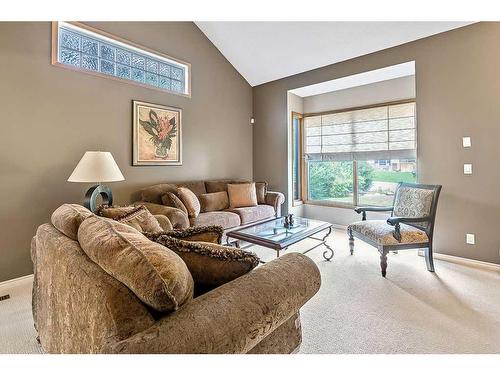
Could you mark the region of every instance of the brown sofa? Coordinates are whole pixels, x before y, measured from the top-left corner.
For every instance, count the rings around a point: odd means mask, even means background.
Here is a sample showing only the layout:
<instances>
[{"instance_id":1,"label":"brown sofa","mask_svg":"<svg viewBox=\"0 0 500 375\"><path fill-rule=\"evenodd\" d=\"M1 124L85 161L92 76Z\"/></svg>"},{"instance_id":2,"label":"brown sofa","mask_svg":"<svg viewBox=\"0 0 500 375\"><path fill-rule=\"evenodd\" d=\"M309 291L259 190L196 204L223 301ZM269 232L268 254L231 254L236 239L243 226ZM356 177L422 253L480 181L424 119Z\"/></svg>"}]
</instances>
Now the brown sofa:
<instances>
[{"instance_id":1,"label":"brown sofa","mask_svg":"<svg viewBox=\"0 0 500 375\"><path fill-rule=\"evenodd\" d=\"M159 214L167 216L170 220L175 228L181 229L191 226L219 225L226 229L234 229L240 226L255 222L263 221L281 215L281 207L285 199L283 194L279 192L271 192L266 190L263 201L254 207L230 208L221 211L207 212L201 212L196 218L189 218L184 212L173 207L163 205L162 200L162 196L169 192L176 192L177 187L183 186L189 188L195 195L200 196L201 194L227 191L227 184L246 182L241 180L213 180L209 181L195 181L179 183L167 183L154 185L141 189L137 194L139 201L134 203L136 205L144 205L154 214Z\"/></svg>"},{"instance_id":2,"label":"brown sofa","mask_svg":"<svg viewBox=\"0 0 500 375\"><path fill-rule=\"evenodd\" d=\"M65 235L51 224L43 224L38 229L32 241L31 253L34 266L33 313L35 324L43 350L48 353L290 353L296 350L301 342L301 332L299 309L318 291L320 284L319 270L313 261L299 253L291 253L263 265L236 279L187 302L174 312L160 313L146 306L131 290L92 261L83 250L79 242ZM80 224L74 224L71 217L66 221L57 223L58 229L62 226L69 227L73 238Z\"/></svg>"}]
</instances>

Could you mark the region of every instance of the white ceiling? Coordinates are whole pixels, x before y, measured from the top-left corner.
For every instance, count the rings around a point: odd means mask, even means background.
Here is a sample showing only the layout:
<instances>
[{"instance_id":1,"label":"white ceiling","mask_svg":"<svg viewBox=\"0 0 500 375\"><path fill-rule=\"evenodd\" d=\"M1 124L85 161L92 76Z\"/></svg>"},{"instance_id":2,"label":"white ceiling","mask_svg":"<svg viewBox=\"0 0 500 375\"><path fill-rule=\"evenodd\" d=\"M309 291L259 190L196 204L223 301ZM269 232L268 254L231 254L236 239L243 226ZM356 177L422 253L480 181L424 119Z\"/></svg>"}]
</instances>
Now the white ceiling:
<instances>
[{"instance_id":1,"label":"white ceiling","mask_svg":"<svg viewBox=\"0 0 500 375\"><path fill-rule=\"evenodd\" d=\"M197 25L247 81L253 86L356 57L463 26L473 22L196 22Z\"/></svg>"},{"instance_id":2,"label":"white ceiling","mask_svg":"<svg viewBox=\"0 0 500 375\"><path fill-rule=\"evenodd\" d=\"M298 88L296 89L290 90L290 92L301 97L306 97L356 87L407 76L415 75L415 62L413 61L390 66L344 77Z\"/></svg>"}]
</instances>

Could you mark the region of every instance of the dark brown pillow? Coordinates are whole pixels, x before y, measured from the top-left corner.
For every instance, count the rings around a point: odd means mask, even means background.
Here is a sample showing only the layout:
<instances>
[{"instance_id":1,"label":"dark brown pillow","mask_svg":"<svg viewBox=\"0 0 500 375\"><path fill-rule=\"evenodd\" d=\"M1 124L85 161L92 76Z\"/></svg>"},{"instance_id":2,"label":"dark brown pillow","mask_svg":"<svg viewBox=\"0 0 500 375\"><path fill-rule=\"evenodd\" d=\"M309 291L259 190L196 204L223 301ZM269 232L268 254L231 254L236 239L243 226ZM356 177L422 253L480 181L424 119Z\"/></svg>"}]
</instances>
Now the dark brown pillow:
<instances>
[{"instance_id":1,"label":"dark brown pillow","mask_svg":"<svg viewBox=\"0 0 500 375\"><path fill-rule=\"evenodd\" d=\"M176 208L182 211L187 215L188 215L188 211L186 207L179 197L177 197L174 193L170 192L169 192L162 196L162 202L164 205Z\"/></svg>"},{"instance_id":2,"label":"dark brown pillow","mask_svg":"<svg viewBox=\"0 0 500 375\"><path fill-rule=\"evenodd\" d=\"M155 235L147 235L151 240L160 244L175 252L184 261L192 275L197 288L204 289L217 287L235 279L247 273L259 264L259 259L255 254L240 249L207 242L193 242L176 239L165 234Z\"/></svg>"},{"instance_id":3,"label":"dark brown pillow","mask_svg":"<svg viewBox=\"0 0 500 375\"><path fill-rule=\"evenodd\" d=\"M187 241L208 242L219 244L221 243L222 238L224 231L223 227L218 225L211 225L209 226L203 226L191 227L186 229L165 231L164 234L169 236Z\"/></svg>"},{"instance_id":4,"label":"dark brown pillow","mask_svg":"<svg viewBox=\"0 0 500 375\"><path fill-rule=\"evenodd\" d=\"M78 240L83 250L89 257L93 261L109 274L124 284L142 301L156 310L163 312L173 311L193 297L194 283L191 275L182 259L172 251L157 243L152 242L132 227L110 219L93 215L85 220L80 226L78 232Z\"/></svg>"},{"instance_id":5,"label":"dark brown pillow","mask_svg":"<svg viewBox=\"0 0 500 375\"><path fill-rule=\"evenodd\" d=\"M97 214L104 217L109 218L128 225L141 232L154 233L158 233L163 232L163 230L157 219L149 211L146 207L141 205L141 206L112 207L102 206L98 209Z\"/></svg>"},{"instance_id":6,"label":"dark brown pillow","mask_svg":"<svg viewBox=\"0 0 500 375\"><path fill-rule=\"evenodd\" d=\"M229 201L228 194L225 190L220 192L202 194L198 197L201 207L201 212L207 212L220 211L229 208Z\"/></svg>"},{"instance_id":7,"label":"dark brown pillow","mask_svg":"<svg viewBox=\"0 0 500 375\"><path fill-rule=\"evenodd\" d=\"M267 182L256 182L255 184L257 200L258 204L266 204L265 197L265 196L267 192Z\"/></svg>"}]
</instances>

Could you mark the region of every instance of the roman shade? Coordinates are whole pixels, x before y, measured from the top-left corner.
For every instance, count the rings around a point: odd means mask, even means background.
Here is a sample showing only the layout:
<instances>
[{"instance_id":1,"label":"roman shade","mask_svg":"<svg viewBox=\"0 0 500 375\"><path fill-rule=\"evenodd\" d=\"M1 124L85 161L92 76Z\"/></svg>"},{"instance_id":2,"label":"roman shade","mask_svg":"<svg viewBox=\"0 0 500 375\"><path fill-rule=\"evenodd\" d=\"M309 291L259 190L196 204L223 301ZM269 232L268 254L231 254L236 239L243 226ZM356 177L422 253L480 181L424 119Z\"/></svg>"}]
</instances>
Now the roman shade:
<instances>
[{"instance_id":1,"label":"roman shade","mask_svg":"<svg viewBox=\"0 0 500 375\"><path fill-rule=\"evenodd\" d=\"M384 105L362 109L325 113L304 117L305 135L305 155L307 160L316 161L367 160L388 159L416 159L416 133L415 102L409 102L400 104Z\"/></svg>"}]
</instances>

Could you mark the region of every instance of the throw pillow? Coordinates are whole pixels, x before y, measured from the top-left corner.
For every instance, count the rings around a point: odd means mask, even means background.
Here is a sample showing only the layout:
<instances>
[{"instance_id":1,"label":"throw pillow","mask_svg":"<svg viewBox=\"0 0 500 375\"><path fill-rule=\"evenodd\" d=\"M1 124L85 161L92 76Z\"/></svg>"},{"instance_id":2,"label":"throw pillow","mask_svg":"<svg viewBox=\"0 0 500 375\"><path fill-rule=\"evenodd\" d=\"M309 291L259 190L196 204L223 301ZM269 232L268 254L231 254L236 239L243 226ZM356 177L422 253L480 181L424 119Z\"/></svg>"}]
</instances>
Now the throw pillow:
<instances>
[{"instance_id":1,"label":"throw pillow","mask_svg":"<svg viewBox=\"0 0 500 375\"><path fill-rule=\"evenodd\" d=\"M185 206L187 210L189 218L195 218L199 215L201 208L200 203L196 195L189 189L185 187L179 187L177 190L177 194L182 202Z\"/></svg>"},{"instance_id":2,"label":"throw pillow","mask_svg":"<svg viewBox=\"0 0 500 375\"><path fill-rule=\"evenodd\" d=\"M78 229L82 222L88 217L94 215L91 211L84 207L80 205L76 204L63 204L55 210L51 216L51 222L55 228L65 235L73 240L77 240L77 235Z\"/></svg>"},{"instance_id":3,"label":"throw pillow","mask_svg":"<svg viewBox=\"0 0 500 375\"><path fill-rule=\"evenodd\" d=\"M182 211L187 215L188 215L188 211L186 207L180 199L174 193L170 192L169 192L162 196L162 202L164 205L176 208Z\"/></svg>"},{"instance_id":4,"label":"throw pillow","mask_svg":"<svg viewBox=\"0 0 500 375\"><path fill-rule=\"evenodd\" d=\"M229 207L229 201L228 194L225 190L220 192L202 194L198 197L201 207L201 212L205 212L220 211L225 209Z\"/></svg>"},{"instance_id":5,"label":"throw pillow","mask_svg":"<svg viewBox=\"0 0 500 375\"><path fill-rule=\"evenodd\" d=\"M157 243L150 241L143 235L130 226L105 218L97 216L91 216L82 223L78 231L78 240L84 252L105 271L128 287L140 300L157 311L168 312L176 310L182 305L193 297L194 284L191 274L182 259L172 251Z\"/></svg>"},{"instance_id":6,"label":"throw pillow","mask_svg":"<svg viewBox=\"0 0 500 375\"><path fill-rule=\"evenodd\" d=\"M219 244L221 243L222 238L224 231L223 227L218 225L210 225L208 226L202 226L190 227L186 229L165 231L163 234L167 235L171 237L181 239L186 241L209 242Z\"/></svg>"},{"instance_id":7,"label":"throw pillow","mask_svg":"<svg viewBox=\"0 0 500 375\"><path fill-rule=\"evenodd\" d=\"M256 182L255 185L256 189L256 193L257 199L258 204L266 204L265 197L265 196L267 193L267 182Z\"/></svg>"},{"instance_id":8,"label":"throw pillow","mask_svg":"<svg viewBox=\"0 0 500 375\"><path fill-rule=\"evenodd\" d=\"M99 215L128 225L141 232L156 233L162 232L163 230L157 219L149 211L145 206L140 205L140 206L113 207L103 206L99 207L97 213Z\"/></svg>"},{"instance_id":9,"label":"throw pillow","mask_svg":"<svg viewBox=\"0 0 500 375\"><path fill-rule=\"evenodd\" d=\"M255 254L240 249L207 242L193 242L177 239L164 234L148 236L150 239L170 249L180 256L187 266L193 277L195 283L198 290L217 287L235 279L247 273L259 264L259 259Z\"/></svg>"},{"instance_id":10,"label":"throw pillow","mask_svg":"<svg viewBox=\"0 0 500 375\"><path fill-rule=\"evenodd\" d=\"M257 201L255 183L245 183L243 184L228 184L228 192L230 207L234 208L255 206L258 204Z\"/></svg>"}]
</instances>

